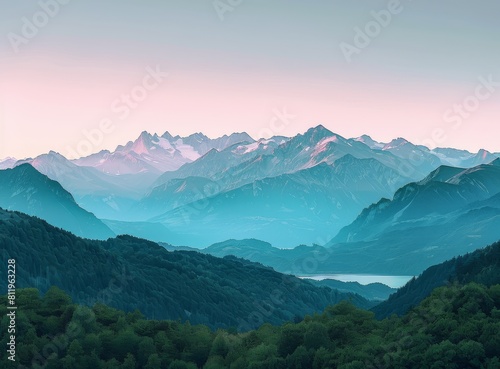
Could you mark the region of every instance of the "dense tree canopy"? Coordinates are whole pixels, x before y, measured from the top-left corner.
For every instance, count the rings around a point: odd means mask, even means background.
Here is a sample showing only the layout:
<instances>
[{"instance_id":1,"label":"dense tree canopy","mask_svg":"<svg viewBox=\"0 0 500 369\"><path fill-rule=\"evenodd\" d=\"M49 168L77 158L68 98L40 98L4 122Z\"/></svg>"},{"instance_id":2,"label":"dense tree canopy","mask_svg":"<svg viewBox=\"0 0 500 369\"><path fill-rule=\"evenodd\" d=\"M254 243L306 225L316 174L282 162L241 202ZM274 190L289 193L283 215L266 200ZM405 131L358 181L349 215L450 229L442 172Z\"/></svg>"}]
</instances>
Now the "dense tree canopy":
<instances>
[{"instance_id":1,"label":"dense tree canopy","mask_svg":"<svg viewBox=\"0 0 500 369\"><path fill-rule=\"evenodd\" d=\"M6 369L32 367L81 369L144 368L150 369L243 368L314 368L362 369L395 368L479 368L492 369L500 366L500 284L488 288L482 285L471 283L463 286L457 284L437 289L417 307L402 318L393 317L380 321L374 319L374 314L357 308L347 301L327 308L322 314L308 315L300 323L287 323L281 326L263 324L259 329L244 333L228 330L211 330L205 326L176 321L146 320L138 311L126 313L100 304L89 307L73 304L67 295L56 287L50 288L42 298L36 289L18 290L17 343L17 362L10 365L6 358L6 351L2 350L1 359ZM1 331L5 332L7 321L5 296L0 298ZM3 335L0 344L5 348L8 338Z\"/></svg>"}]
</instances>

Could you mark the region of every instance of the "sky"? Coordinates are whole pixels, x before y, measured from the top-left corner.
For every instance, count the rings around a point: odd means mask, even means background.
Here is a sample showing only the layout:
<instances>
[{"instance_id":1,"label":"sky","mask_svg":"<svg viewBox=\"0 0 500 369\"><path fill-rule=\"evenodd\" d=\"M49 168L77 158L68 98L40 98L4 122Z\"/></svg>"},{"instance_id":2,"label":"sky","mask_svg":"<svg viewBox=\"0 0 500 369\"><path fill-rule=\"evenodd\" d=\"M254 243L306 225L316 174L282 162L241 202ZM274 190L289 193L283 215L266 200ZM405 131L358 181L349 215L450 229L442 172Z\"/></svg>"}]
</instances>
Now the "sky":
<instances>
[{"instance_id":1,"label":"sky","mask_svg":"<svg viewBox=\"0 0 500 369\"><path fill-rule=\"evenodd\" d=\"M69 157L110 149L134 139L143 131L187 135L200 131L210 137L245 131L255 138L277 135L293 136L319 124L344 137L354 137L365 134L384 142L399 137L430 146L453 147L476 151L482 147L496 153L500 150L496 132L500 117L500 21L500 2L493 0L477 2L458 0L325 1L275 0L109 0L105 2L93 0L2 1L0 16L0 157L31 157L53 150Z\"/></svg>"}]
</instances>

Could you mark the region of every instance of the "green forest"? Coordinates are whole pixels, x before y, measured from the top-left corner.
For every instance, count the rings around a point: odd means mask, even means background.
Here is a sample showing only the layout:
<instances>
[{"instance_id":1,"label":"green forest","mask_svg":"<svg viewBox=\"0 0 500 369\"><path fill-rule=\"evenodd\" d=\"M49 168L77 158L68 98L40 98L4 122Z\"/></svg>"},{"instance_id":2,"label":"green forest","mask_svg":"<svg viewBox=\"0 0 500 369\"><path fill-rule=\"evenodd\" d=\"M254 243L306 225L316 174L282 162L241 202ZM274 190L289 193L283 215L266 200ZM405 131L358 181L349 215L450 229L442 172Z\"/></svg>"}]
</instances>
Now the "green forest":
<instances>
[{"instance_id":1,"label":"green forest","mask_svg":"<svg viewBox=\"0 0 500 369\"><path fill-rule=\"evenodd\" d=\"M452 259L426 269L418 278L414 278L392 295L385 301L372 308L378 318L384 318L394 314L401 315L405 314L408 310L417 305L431 293L435 288L450 284L457 283L463 285L471 282L475 282L487 286L491 286L496 284L500 284L500 241L489 246L461 256L456 257Z\"/></svg>"},{"instance_id":2,"label":"green forest","mask_svg":"<svg viewBox=\"0 0 500 369\"><path fill-rule=\"evenodd\" d=\"M39 219L0 209L0 273L6 274L7 257L16 259L17 294L16 339L16 363L8 362L6 349L0 355L5 368L127 368L131 369L262 368L286 369L291 368L375 369L406 368L456 369L469 368L488 369L500 367L500 242L430 268L378 306L354 294L347 294L325 287L318 287L294 277L281 274L259 264L229 256L222 259L190 251L170 252L154 243L124 235L103 242L78 238ZM0 298L0 326L2 347L8 347L7 296Z\"/></svg>"},{"instance_id":3,"label":"green forest","mask_svg":"<svg viewBox=\"0 0 500 369\"><path fill-rule=\"evenodd\" d=\"M357 307L370 308L375 304L355 294L344 293L325 287L315 287L310 283L290 275L284 275L262 265L233 257L218 258L196 252L182 251L170 252L153 242L129 236L119 236L102 242L79 238L70 233L54 227L42 220L19 213L0 210L0 275L6 275L7 258L16 259L18 287L35 287L43 294L52 286L56 286L67 292L76 303L91 306L98 302L129 312L138 309L147 317L153 319L176 319L189 320L194 324L204 324L214 328L227 328L234 327L241 331L257 328L265 321L276 325L317 312L346 299L352 301ZM0 291L6 291L6 279L0 279Z\"/></svg>"},{"instance_id":4,"label":"green forest","mask_svg":"<svg viewBox=\"0 0 500 369\"><path fill-rule=\"evenodd\" d=\"M16 301L18 305L17 328L17 362L8 364L3 368L37 368L56 369L143 368L147 369L246 368L315 368L361 369L372 368L413 368L450 369L473 368L498 369L500 364L500 284L488 287L473 283L438 288L418 306L402 317L393 316L381 321L375 319L373 313L357 308L347 301L328 308L321 314L307 315L302 321L275 326L266 323L256 330L240 333L233 330L212 330L203 325L192 325L188 322L157 320L146 320L139 311L126 313L98 303L91 307L73 304L69 296L56 287L51 287L42 298L36 289L19 289ZM1 308L1 329L4 333L8 324L6 309ZM6 306L7 299L4 295L0 300L0 306ZM2 350L2 364L7 362L6 351ZM0 342L6 348L7 336Z\"/></svg>"}]
</instances>

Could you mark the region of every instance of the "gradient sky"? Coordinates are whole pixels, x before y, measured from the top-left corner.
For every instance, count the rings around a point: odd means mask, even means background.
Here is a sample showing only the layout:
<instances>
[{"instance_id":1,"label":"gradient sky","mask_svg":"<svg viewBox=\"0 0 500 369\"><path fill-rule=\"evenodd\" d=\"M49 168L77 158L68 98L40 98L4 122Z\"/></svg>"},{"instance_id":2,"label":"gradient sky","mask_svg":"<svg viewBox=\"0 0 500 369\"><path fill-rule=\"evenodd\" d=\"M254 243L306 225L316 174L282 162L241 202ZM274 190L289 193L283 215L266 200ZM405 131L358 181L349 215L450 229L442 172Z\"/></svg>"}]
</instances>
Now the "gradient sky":
<instances>
[{"instance_id":1,"label":"gradient sky","mask_svg":"<svg viewBox=\"0 0 500 369\"><path fill-rule=\"evenodd\" d=\"M211 0L134 1L130 0L73 0L61 6L58 12L15 52L10 41L13 33L22 36L23 18L32 19L41 9L40 4L56 0L2 2L0 17L0 157L13 156L19 158L41 154L52 149L66 155L85 140L82 130L94 130L106 117L114 123L114 131L103 135L103 141L91 146L93 151L115 147L137 137L141 131L186 135L200 131L211 137L246 130L251 136L267 135L276 110L285 110L295 116L286 127L272 133L291 136L319 123L347 138L365 133L383 142L401 136L417 143L428 142L438 128L446 135L437 146L500 151L497 132L500 121L500 86L459 124L444 120L444 114L475 92L481 76L500 82L500 29L498 0L401 1L402 11L392 17L390 24L348 63L339 46L342 42L353 44L355 26L362 29L373 19L370 12L387 9L388 1L356 1L244 0L220 20ZM168 72L169 76L141 102L126 119L112 110L112 102L142 82L148 66Z\"/></svg>"}]
</instances>

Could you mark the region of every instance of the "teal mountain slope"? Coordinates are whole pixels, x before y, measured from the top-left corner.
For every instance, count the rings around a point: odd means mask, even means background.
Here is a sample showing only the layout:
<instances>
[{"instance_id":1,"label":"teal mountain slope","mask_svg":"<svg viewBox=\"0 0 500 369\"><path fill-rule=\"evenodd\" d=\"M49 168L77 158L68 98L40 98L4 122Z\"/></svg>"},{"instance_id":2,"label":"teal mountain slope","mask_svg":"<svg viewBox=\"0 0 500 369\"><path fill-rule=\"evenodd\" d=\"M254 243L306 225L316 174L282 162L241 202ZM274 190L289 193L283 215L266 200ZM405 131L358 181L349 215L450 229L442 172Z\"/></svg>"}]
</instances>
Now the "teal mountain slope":
<instances>
[{"instance_id":1,"label":"teal mountain slope","mask_svg":"<svg viewBox=\"0 0 500 369\"><path fill-rule=\"evenodd\" d=\"M62 228L79 236L95 239L106 239L110 237L114 237L114 233L103 223L91 213L78 206L71 194L64 189L59 183L50 179L28 164L23 164L14 168L0 171L0 206L6 209L20 211L43 219L55 226Z\"/></svg>"}]
</instances>

